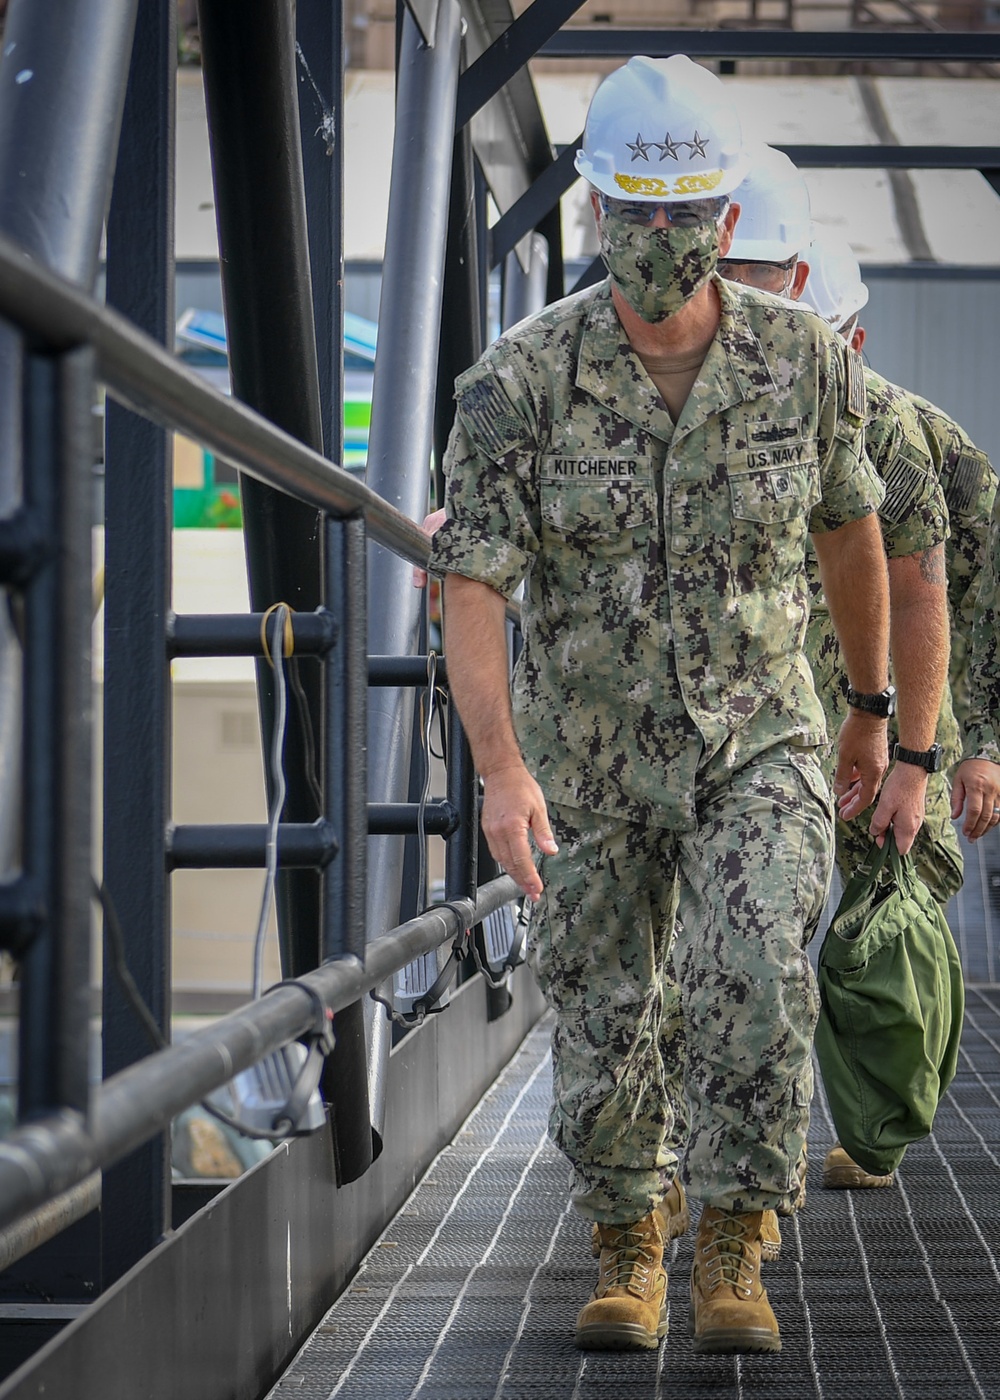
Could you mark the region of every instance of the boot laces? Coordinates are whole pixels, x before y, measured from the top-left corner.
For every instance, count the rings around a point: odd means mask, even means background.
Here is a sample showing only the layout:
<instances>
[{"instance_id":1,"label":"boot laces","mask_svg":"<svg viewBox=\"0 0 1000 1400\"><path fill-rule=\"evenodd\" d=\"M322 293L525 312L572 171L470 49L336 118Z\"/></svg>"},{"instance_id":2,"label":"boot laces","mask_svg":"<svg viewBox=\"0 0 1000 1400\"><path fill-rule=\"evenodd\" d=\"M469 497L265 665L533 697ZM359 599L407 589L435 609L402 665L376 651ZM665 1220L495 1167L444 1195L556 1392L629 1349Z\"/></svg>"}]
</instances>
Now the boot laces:
<instances>
[{"instance_id":1,"label":"boot laces","mask_svg":"<svg viewBox=\"0 0 1000 1400\"><path fill-rule=\"evenodd\" d=\"M645 1238L641 1232L625 1226L618 1231L613 1243L603 1246L603 1250L613 1255L603 1273L604 1286L628 1288L634 1281L643 1291L647 1288L655 1261L647 1246Z\"/></svg>"},{"instance_id":2,"label":"boot laces","mask_svg":"<svg viewBox=\"0 0 1000 1400\"><path fill-rule=\"evenodd\" d=\"M710 1222L707 1227L711 1237L701 1248L701 1253L708 1258L705 1267L710 1291L723 1284L733 1287L749 1297L755 1280L755 1263L749 1255L750 1229L748 1220L734 1215L723 1215Z\"/></svg>"}]
</instances>

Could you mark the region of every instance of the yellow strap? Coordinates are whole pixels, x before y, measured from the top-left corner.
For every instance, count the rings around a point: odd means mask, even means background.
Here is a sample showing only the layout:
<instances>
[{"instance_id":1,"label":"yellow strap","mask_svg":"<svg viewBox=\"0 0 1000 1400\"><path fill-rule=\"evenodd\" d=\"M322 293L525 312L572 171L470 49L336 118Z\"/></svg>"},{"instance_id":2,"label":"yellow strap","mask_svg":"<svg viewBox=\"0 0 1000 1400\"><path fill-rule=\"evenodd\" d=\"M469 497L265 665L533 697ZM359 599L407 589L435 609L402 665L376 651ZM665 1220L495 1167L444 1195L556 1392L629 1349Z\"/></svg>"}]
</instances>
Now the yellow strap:
<instances>
[{"instance_id":1,"label":"yellow strap","mask_svg":"<svg viewBox=\"0 0 1000 1400\"><path fill-rule=\"evenodd\" d=\"M270 606L264 613L261 620L260 633L263 654L272 669L274 664L270 653L267 634L267 622L271 615L282 606L286 608L286 613L283 632L283 654L285 658L292 657L294 649L294 637L292 619L293 609L285 603L279 602Z\"/></svg>"}]
</instances>

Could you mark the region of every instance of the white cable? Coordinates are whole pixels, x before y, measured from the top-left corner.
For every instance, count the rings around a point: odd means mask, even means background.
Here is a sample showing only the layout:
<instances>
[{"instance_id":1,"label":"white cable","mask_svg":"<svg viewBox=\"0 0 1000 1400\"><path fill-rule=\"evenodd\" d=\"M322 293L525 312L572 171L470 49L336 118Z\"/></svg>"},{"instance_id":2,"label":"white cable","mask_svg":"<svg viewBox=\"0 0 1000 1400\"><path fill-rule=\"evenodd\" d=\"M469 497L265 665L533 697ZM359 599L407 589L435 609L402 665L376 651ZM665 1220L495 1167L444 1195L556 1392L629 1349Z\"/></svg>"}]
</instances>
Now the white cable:
<instances>
[{"instance_id":1,"label":"white cable","mask_svg":"<svg viewBox=\"0 0 1000 1400\"><path fill-rule=\"evenodd\" d=\"M264 948L268 921L273 900L277 867L277 838L279 822L286 795L286 785L283 767L283 755L286 721L286 687L284 665L284 633L289 614L288 605L280 604L275 610L274 642L271 649L275 679L276 705L270 755L270 767L273 790L271 808L269 813L266 845L265 880L257 929L254 944L252 997L255 1001L260 997L262 989Z\"/></svg>"},{"instance_id":2,"label":"white cable","mask_svg":"<svg viewBox=\"0 0 1000 1400\"><path fill-rule=\"evenodd\" d=\"M419 908L424 909L426 902L426 834L425 829L426 807L430 796L431 774L430 750L432 726L435 713L437 654L431 650L427 658L428 682L425 724L421 732L421 743L424 769L422 790L417 812L418 840L418 871L417 894Z\"/></svg>"}]
</instances>

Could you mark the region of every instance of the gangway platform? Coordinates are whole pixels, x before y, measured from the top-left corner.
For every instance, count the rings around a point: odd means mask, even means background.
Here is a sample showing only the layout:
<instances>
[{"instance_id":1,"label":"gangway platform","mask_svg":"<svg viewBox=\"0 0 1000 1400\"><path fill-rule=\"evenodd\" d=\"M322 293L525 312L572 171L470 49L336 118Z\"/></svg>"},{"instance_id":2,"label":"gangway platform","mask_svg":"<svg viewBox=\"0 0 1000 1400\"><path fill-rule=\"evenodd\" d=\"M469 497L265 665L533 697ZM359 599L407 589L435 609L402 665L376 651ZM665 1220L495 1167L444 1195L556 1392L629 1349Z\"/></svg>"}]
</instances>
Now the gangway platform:
<instances>
[{"instance_id":1,"label":"gangway platform","mask_svg":"<svg viewBox=\"0 0 1000 1400\"><path fill-rule=\"evenodd\" d=\"M928 1139L909 1149L892 1189L829 1192L821 1187L821 1161L835 1134L819 1078L809 1139L810 1165L806 1208L783 1226L782 1258L765 1267L765 1281L782 1330L783 1350L778 1356L706 1357L693 1355L688 1329L693 1229L671 1247L669 1336L656 1353L580 1353L573 1342L574 1320L597 1277L586 1224L567 1208L568 1167L545 1137L551 1071L547 1017L530 1033L515 1058L431 1167L365 1259L359 1271L271 1392L268 1400L717 1400L968 1400L1000 1397L1000 984L981 980L995 949L988 871L978 869L979 853L966 849L969 879L964 897L949 910L970 978L959 1070Z\"/></svg>"}]
</instances>

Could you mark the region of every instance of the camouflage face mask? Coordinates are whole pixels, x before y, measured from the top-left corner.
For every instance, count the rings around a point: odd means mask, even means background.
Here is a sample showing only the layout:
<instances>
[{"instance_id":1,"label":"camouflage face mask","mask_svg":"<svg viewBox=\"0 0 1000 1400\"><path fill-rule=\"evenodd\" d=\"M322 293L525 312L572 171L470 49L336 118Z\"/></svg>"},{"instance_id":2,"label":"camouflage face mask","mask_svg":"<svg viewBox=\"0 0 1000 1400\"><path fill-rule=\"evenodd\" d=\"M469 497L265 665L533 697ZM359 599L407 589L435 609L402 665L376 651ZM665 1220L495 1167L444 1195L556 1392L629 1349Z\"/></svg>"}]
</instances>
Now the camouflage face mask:
<instances>
[{"instance_id":1,"label":"camouflage face mask","mask_svg":"<svg viewBox=\"0 0 1000 1400\"><path fill-rule=\"evenodd\" d=\"M690 227L638 227L605 214L600 226L600 252L614 282L633 310L646 322L657 323L677 313L708 280L717 265L719 253L719 231L715 222L709 221Z\"/></svg>"}]
</instances>

